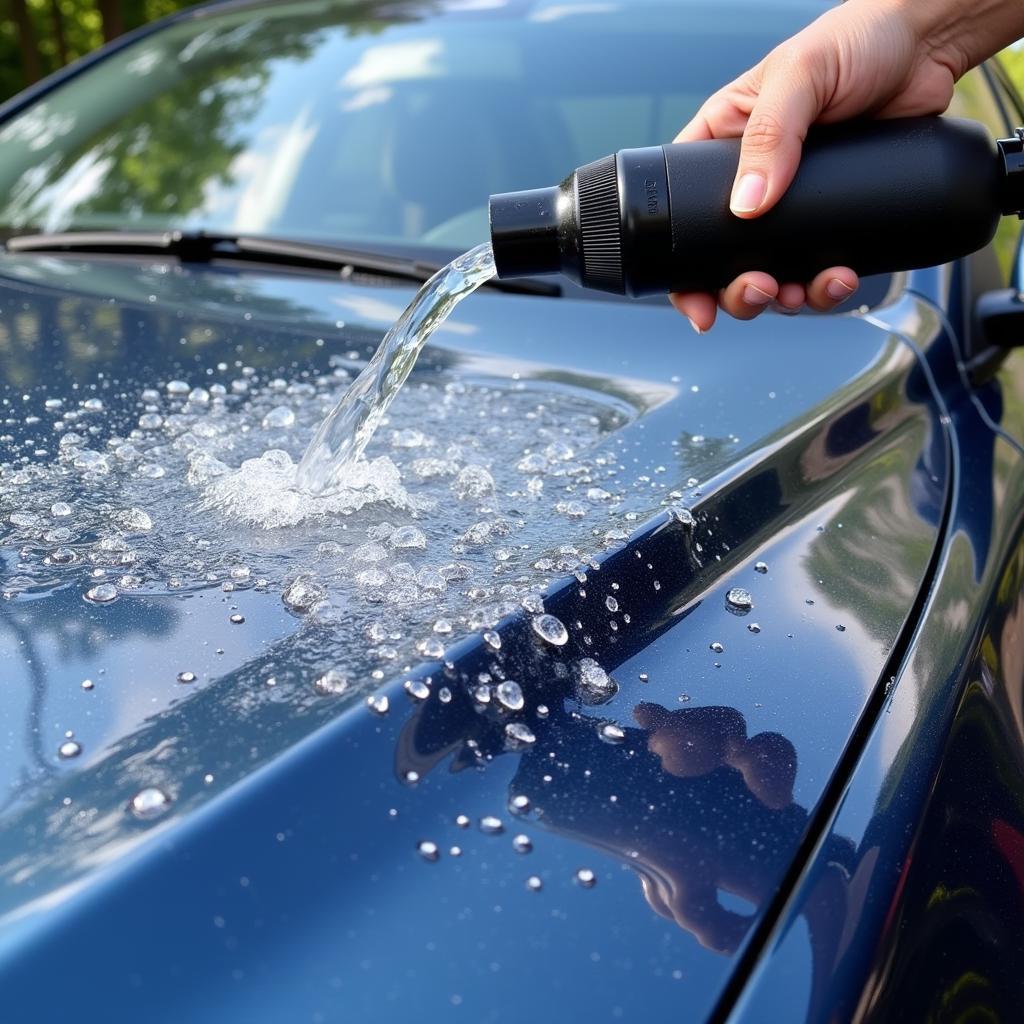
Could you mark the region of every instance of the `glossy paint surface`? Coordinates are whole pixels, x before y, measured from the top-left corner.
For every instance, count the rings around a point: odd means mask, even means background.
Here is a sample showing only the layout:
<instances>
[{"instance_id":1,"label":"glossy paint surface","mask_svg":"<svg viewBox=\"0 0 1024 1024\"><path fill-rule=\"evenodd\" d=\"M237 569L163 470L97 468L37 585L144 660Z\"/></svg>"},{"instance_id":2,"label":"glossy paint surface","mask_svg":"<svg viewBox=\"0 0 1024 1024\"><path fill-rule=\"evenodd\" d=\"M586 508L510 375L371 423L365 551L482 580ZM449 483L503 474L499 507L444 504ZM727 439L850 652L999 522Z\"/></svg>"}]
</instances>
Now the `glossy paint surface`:
<instances>
[{"instance_id":1,"label":"glossy paint surface","mask_svg":"<svg viewBox=\"0 0 1024 1024\"><path fill-rule=\"evenodd\" d=\"M1024 454L1015 440L1020 421L1019 356L1013 353L996 375L972 393L957 386L956 349L949 335L939 333L927 357L949 401L955 468L950 527L927 604L880 714L821 841L730 1020L768 1021L784 999L794 1020L980 1019L1016 1019L1024 990L1021 986L1022 818L1020 697L1024 678L1021 650ZM838 842L847 843L852 855L841 866L827 856L828 847ZM896 316L892 321L911 335L920 329L920 322ZM826 923L817 929L805 927L816 915Z\"/></svg>"},{"instance_id":2,"label":"glossy paint surface","mask_svg":"<svg viewBox=\"0 0 1024 1024\"><path fill-rule=\"evenodd\" d=\"M388 716L311 697L308 678L266 689L266 662L301 664L303 634L272 594L237 594L246 626L215 637L225 596L215 589L90 609L77 594L4 602L0 646L7 667L8 708L0 972L7 997L43 1021L66 1013L66 994L43 983L57 961L69 991L97 993L107 1019L406 1020L413 1006L434 1019L460 1007L474 1020L707 1015L717 1003L752 931L779 887L913 604L939 532L948 472L946 440L912 348L889 331L856 317L765 318L754 325L723 325L712 348L695 340L669 308L477 293L416 372L460 371L569 381L603 395L630 396L638 415L605 442L625 449L657 495L701 479L692 527L659 511L585 576L554 582L546 607L570 627L565 648L542 644L523 615L503 622L500 653L471 637L450 650L451 669L430 663L415 671L446 682L455 698L412 705L393 681ZM39 257L3 260L0 303L14 355L6 398L32 406L48 395L107 381L110 429L130 419L136 389L231 357L271 375L284 366L322 367L329 354L375 339L410 292L282 274ZM466 691L483 670L521 681L536 742L527 752L508 748L501 713L476 710ZM183 700L164 670L207 641L225 648L206 680ZM593 658L619 683L616 697L598 708L577 702L572 671L580 656ZM133 793L155 783L174 797L169 813L147 824L126 813ZM73 727L87 755L60 762L54 740ZM737 585L751 591L753 610L734 615L725 594ZM477 822L490 814L503 820L502 835L483 834ZM437 843L441 859L431 864L416 853L421 840ZM103 686L83 694L80 679L103 668ZM853 849L838 837L830 859L845 864ZM530 800L522 821L507 809L515 795ZM533 852L517 854L510 839L523 830ZM671 442L697 433L710 441L681 448ZM578 882L579 869L594 871L593 889ZM101 311L118 310L111 329Z\"/></svg>"}]
</instances>

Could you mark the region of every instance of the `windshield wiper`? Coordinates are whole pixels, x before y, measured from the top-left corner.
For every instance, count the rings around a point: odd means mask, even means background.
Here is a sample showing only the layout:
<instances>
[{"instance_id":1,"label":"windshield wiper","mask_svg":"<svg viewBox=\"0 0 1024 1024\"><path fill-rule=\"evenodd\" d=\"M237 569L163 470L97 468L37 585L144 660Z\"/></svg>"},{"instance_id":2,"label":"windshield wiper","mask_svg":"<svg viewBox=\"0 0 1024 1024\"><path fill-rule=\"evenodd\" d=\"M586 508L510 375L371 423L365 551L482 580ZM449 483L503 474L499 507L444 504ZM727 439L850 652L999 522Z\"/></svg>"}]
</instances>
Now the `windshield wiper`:
<instances>
[{"instance_id":1,"label":"windshield wiper","mask_svg":"<svg viewBox=\"0 0 1024 1024\"><path fill-rule=\"evenodd\" d=\"M63 233L36 233L8 237L3 244L6 251L12 253L57 252L123 255L170 255L184 262L206 262L221 259L339 272L343 278L361 272L420 282L427 281L442 265L406 257L279 238L180 231L153 232L113 231L75 231ZM563 293L557 283L528 279L503 280L493 279L484 286L507 292L557 297Z\"/></svg>"}]
</instances>

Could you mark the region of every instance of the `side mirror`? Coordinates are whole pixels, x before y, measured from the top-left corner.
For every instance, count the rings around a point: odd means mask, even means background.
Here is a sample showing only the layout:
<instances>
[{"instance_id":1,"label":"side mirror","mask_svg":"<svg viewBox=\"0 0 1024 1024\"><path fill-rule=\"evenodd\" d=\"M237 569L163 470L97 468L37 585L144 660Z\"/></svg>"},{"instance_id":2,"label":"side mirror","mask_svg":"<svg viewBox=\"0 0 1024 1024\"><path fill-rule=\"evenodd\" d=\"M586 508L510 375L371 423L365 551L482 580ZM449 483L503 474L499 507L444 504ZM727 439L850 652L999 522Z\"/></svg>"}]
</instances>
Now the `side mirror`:
<instances>
[{"instance_id":1,"label":"side mirror","mask_svg":"<svg viewBox=\"0 0 1024 1024\"><path fill-rule=\"evenodd\" d=\"M972 337L972 355L967 365L967 369L972 379L977 382L988 377L1009 350L1018 346L1024 346L1024 294L1013 288L985 292L977 298L973 312Z\"/></svg>"}]
</instances>

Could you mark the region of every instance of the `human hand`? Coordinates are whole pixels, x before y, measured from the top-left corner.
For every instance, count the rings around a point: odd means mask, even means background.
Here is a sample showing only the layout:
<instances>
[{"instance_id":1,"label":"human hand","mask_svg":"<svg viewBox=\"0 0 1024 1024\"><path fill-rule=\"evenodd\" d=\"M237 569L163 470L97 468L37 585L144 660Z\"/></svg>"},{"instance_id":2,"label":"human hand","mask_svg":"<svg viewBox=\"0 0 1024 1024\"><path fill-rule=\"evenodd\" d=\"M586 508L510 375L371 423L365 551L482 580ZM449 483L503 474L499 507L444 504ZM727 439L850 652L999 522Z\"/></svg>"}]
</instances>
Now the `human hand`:
<instances>
[{"instance_id":1,"label":"human hand","mask_svg":"<svg viewBox=\"0 0 1024 1024\"><path fill-rule=\"evenodd\" d=\"M812 124L838 122L861 115L892 117L939 114L949 105L956 79L1020 31L1020 0L980 0L965 14L960 0L933 0L925 5L908 0L846 0L771 52L762 62L711 96L676 138L678 142L742 136L741 152L730 204L734 216L754 219L777 204L796 174L806 133ZM804 305L826 312L851 296L859 283L855 272L849 267L826 268L810 282L779 282L766 273L753 270L741 275L718 293L673 293L670 300L700 334L714 324L718 306L737 319L749 320L771 306L783 312L796 312Z\"/></svg>"}]
</instances>

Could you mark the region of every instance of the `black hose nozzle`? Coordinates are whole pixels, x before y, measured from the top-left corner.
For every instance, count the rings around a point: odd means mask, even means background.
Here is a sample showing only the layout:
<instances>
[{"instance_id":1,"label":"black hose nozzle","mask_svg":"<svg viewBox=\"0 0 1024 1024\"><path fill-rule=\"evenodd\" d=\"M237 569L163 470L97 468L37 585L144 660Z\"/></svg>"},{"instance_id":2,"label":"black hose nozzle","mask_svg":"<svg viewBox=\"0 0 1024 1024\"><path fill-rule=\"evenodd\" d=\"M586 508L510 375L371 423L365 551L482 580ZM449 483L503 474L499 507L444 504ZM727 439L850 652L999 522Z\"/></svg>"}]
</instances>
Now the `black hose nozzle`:
<instances>
[{"instance_id":1,"label":"black hose nozzle","mask_svg":"<svg viewBox=\"0 0 1024 1024\"><path fill-rule=\"evenodd\" d=\"M635 296L666 291L717 290L746 270L765 270L781 281L806 281L830 266L852 266L861 276L945 263L979 249L991 240L1001 215L1024 210L1024 132L995 144L984 127L972 121L934 117L860 122L814 129L808 137L796 179L776 206L762 217L741 220L729 211L729 197L739 158L738 138L624 150L576 169L560 186L490 197L491 237L498 277L529 276L560 272L591 288Z\"/></svg>"}]
</instances>

